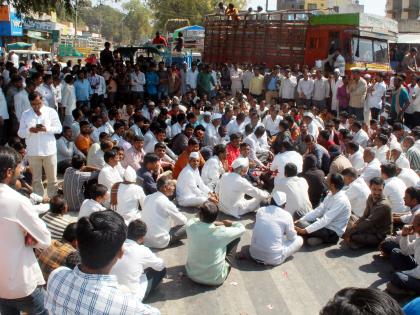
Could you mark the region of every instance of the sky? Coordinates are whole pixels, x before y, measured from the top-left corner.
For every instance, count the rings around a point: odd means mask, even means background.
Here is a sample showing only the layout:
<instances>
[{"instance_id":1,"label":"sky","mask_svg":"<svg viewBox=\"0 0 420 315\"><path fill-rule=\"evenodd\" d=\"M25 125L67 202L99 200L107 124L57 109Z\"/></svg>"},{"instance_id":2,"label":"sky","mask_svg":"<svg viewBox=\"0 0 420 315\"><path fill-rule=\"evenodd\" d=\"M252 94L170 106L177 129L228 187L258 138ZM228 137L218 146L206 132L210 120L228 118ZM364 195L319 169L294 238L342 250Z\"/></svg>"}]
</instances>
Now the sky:
<instances>
[{"instance_id":1,"label":"sky","mask_svg":"<svg viewBox=\"0 0 420 315\"><path fill-rule=\"evenodd\" d=\"M359 0L360 4L364 5L365 7L365 12L384 16L385 14L385 6L386 0ZM259 5L260 5L265 8L266 0L248 0L248 6L255 8ZM272 10L276 9L276 5L277 1L275 0L268 0L268 10Z\"/></svg>"}]
</instances>

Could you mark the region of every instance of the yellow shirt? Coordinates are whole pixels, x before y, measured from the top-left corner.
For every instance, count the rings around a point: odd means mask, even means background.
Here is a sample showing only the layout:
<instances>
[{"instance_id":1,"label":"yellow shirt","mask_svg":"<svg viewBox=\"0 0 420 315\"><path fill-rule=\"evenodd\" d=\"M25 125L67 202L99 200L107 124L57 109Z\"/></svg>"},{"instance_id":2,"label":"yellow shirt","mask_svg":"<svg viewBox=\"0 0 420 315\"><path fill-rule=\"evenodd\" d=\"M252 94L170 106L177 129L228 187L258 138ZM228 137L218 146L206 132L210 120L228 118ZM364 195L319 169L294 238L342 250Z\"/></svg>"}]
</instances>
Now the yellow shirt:
<instances>
[{"instance_id":1,"label":"yellow shirt","mask_svg":"<svg viewBox=\"0 0 420 315\"><path fill-rule=\"evenodd\" d=\"M264 76L260 74L256 77L255 75L251 80L249 90L250 93L254 95L261 95L263 91L264 87Z\"/></svg>"}]
</instances>

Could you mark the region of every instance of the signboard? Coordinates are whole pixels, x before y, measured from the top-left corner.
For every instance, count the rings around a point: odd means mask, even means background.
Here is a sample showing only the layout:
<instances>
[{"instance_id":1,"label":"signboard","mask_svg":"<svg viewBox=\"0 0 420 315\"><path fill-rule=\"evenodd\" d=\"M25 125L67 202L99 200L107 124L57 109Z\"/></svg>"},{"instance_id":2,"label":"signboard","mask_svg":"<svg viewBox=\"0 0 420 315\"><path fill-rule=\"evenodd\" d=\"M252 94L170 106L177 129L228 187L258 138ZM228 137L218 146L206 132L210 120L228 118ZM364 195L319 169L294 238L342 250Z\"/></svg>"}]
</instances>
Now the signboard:
<instances>
[{"instance_id":1,"label":"signboard","mask_svg":"<svg viewBox=\"0 0 420 315\"><path fill-rule=\"evenodd\" d=\"M41 31L50 32L58 29L57 24L52 22L42 21L33 20L29 19L25 19L23 26L24 29Z\"/></svg>"},{"instance_id":2,"label":"signboard","mask_svg":"<svg viewBox=\"0 0 420 315\"><path fill-rule=\"evenodd\" d=\"M9 12L10 14L9 6L5 5L1 5L0 8L0 21L10 21L10 17Z\"/></svg>"},{"instance_id":3,"label":"signboard","mask_svg":"<svg viewBox=\"0 0 420 315\"><path fill-rule=\"evenodd\" d=\"M53 30L52 33L52 41L53 43L57 43L60 42L60 31L58 30Z\"/></svg>"},{"instance_id":4,"label":"signboard","mask_svg":"<svg viewBox=\"0 0 420 315\"><path fill-rule=\"evenodd\" d=\"M23 36L23 32L22 21L19 17L18 18L14 12L10 12L10 21L0 21L0 36Z\"/></svg>"}]
</instances>

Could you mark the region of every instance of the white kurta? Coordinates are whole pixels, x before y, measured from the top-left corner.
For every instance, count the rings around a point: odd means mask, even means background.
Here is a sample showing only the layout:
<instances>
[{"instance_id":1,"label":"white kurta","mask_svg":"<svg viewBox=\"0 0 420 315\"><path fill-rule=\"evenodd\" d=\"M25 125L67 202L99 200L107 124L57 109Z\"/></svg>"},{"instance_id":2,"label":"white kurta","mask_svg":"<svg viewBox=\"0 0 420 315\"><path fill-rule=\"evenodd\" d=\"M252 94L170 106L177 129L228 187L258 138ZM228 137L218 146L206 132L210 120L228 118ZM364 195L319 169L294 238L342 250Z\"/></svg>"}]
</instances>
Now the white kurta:
<instances>
[{"instance_id":1,"label":"white kurta","mask_svg":"<svg viewBox=\"0 0 420 315\"><path fill-rule=\"evenodd\" d=\"M397 177L401 179L405 184L408 187L406 188L416 186L419 182L420 179L416 172L413 169L409 168L402 168L401 172L399 173Z\"/></svg>"},{"instance_id":2,"label":"white kurta","mask_svg":"<svg viewBox=\"0 0 420 315\"><path fill-rule=\"evenodd\" d=\"M344 190L350 202L351 206L352 213L360 217L362 216L366 207L366 202L371 192L368 186L362 177L360 177L355 180L347 187Z\"/></svg>"},{"instance_id":3,"label":"white kurta","mask_svg":"<svg viewBox=\"0 0 420 315\"><path fill-rule=\"evenodd\" d=\"M117 196L117 207L116 212L120 214L124 219L127 225L133 220L141 218L141 213L139 210L139 204L143 210L144 205L144 201L146 196L143 190L139 185L134 184L125 184L121 183L119 186Z\"/></svg>"},{"instance_id":4,"label":"white kurta","mask_svg":"<svg viewBox=\"0 0 420 315\"><path fill-rule=\"evenodd\" d=\"M257 212L255 225L253 231L250 249L250 255L255 259L269 265L278 265L282 263L302 246L303 240L299 235L298 237L295 230L292 216L286 211L274 205L260 208Z\"/></svg>"},{"instance_id":5,"label":"white kurta","mask_svg":"<svg viewBox=\"0 0 420 315\"><path fill-rule=\"evenodd\" d=\"M78 219L88 216L93 213L98 211L102 211L106 210L106 208L96 201L92 199L85 199L82 204L78 215Z\"/></svg>"},{"instance_id":6,"label":"white kurta","mask_svg":"<svg viewBox=\"0 0 420 315\"><path fill-rule=\"evenodd\" d=\"M108 188L109 193L111 193L111 189L114 184L118 182L122 182L123 180L121 176L117 167L112 167L108 164L106 164L102 169L99 174L98 179L98 184L101 184Z\"/></svg>"},{"instance_id":7,"label":"white kurta","mask_svg":"<svg viewBox=\"0 0 420 315\"><path fill-rule=\"evenodd\" d=\"M360 146L358 151L357 151L353 154L349 156L349 160L351 163L353 168L354 168L358 171L359 175L360 173L363 169L365 166L365 162L364 162L362 149Z\"/></svg>"},{"instance_id":8,"label":"white kurta","mask_svg":"<svg viewBox=\"0 0 420 315\"><path fill-rule=\"evenodd\" d=\"M284 168L287 163L292 163L296 165L298 173L302 172L303 163L303 159L302 157L298 152L294 151L285 151L287 152L279 153L275 156L273 161L270 167L270 170L274 172L277 171L277 174L275 178L274 183L276 186L280 179L284 177Z\"/></svg>"},{"instance_id":9,"label":"white kurta","mask_svg":"<svg viewBox=\"0 0 420 315\"><path fill-rule=\"evenodd\" d=\"M396 177L385 179L384 194L387 197L391 204L392 212L395 213L401 213L407 211L407 207L405 205L404 198L406 186L402 180Z\"/></svg>"},{"instance_id":10,"label":"white kurta","mask_svg":"<svg viewBox=\"0 0 420 315\"><path fill-rule=\"evenodd\" d=\"M144 206L142 210L142 219L146 224L148 228L144 241L144 244L149 247L158 248L164 248L169 245L170 237L169 232L172 225L186 225L187 219L178 209L175 204L168 199L164 194L158 191L146 197L144 201Z\"/></svg>"},{"instance_id":11,"label":"white kurta","mask_svg":"<svg viewBox=\"0 0 420 315\"><path fill-rule=\"evenodd\" d=\"M374 148L375 152L375 158L378 159L381 164L387 163L388 159L388 155L389 147L386 145L384 145L379 148L377 147Z\"/></svg>"},{"instance_id":12,"label":"white kurta","mask_svg":"<svg viewBox=\"0 0 420 315\"><path fill-rule=\"evenodd\" d=\"M269 193L255 187L247 180L236 173L226 173L221 178L216 188L216 192L219 197L219 207L220 211L237 218L246 213L254 211L259 208L261 201L269 197ZM249 200L245 199L245 194L253 198Z\"/></svg>"},{"instance_id":13,"label":"white kurta","mask_svg":"<svg viewBox=\"0 0 420 315\"><path fill-rule=\"evenodd\" d=\"M297 211L301 213L307 213L312 210L312 205L309 198L308 191L309 187L307 181L303 178L295 176L293 177L284 177L277 181L274 187L273 191L280 191L286 193L287 199L285 210L292 215Z\"/></svg>"},{"instance_id":14,"label":"white kurta","mask_svg":"<svg viewBox=\"0 0 420 315\"><path fill-rule=\"evenodd\" d=\"M374 160L373 160L369 163L366 166L362 171L360 177L362 177L368 185L370 184L370 180L375 177L381 177L381 167L380 169L381 164L379 160L375 158Z\"/></svg>"},{"instance_id":15,"label":"white kurta","mask_svg":"<svg viewBox=\"0 0 420 315\"><path fill-rule=\"evenodd\" d=\"M331 98L331 109L333 110L337 110L339 104L337 96L337 92L339 87L343 86L342 78L340 76L336 81L335 78L330 80L331 90L332 97Z\"/></svg>"},{"instance_id":16,"label":"white kurta","mask_svg":"<svg viewBox=\"0 0 420 315\"><path fill-rule=\"evenodd\" d=\"M208 195L210 190L203 181L201 177L198 169L193 170L189 163L180 173L177 180L176 191L177 200L179 205L187 207L199 207L208 199Z\"/></svg>"},{"instance_id":17,"label":"white kurta","mask_svg":"<svg viewBox=\"0 0 420 315\"><path fill-rule=\"evenodd\" d=\"M218 132L216 128L213 124L214 123L209 123L206 128L204 141L205 145L210 147L212 148L217 144L218 136Z\"/></svg>"},{"instance_id":18,"label":"white kurta","mask_svg":"<svg viewBox=\"0 0 420 315\"><path fill-rule=\"evenodd\" d=\"M201 176L204 183L209 187L211 191L214 191L218 182L220 178L225 172L223 165L223 164L218 157L219 156L214 156L207 160L202 169L202 171Z\"/></svg>"}]
</instances>

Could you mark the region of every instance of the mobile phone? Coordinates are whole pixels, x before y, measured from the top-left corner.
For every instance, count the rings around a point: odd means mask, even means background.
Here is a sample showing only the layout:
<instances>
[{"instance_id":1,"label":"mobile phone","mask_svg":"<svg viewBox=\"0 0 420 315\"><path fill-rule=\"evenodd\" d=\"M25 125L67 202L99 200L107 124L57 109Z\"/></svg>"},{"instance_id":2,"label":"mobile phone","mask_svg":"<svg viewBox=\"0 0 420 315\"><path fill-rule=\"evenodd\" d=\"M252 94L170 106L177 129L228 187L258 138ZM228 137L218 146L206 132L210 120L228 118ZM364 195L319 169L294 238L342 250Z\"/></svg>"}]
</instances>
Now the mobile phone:
<instances>
[{"instance_id":1,"label":"mobile phone","mask_svg":"<svg viewBox=\"0 0 420 315\"><path fill-rule=\"evenodd\" d=\"M43 125L41 124L36 124L36 128L38 128L38 129L43 127Z\"/></svg>"}]
</instances>

